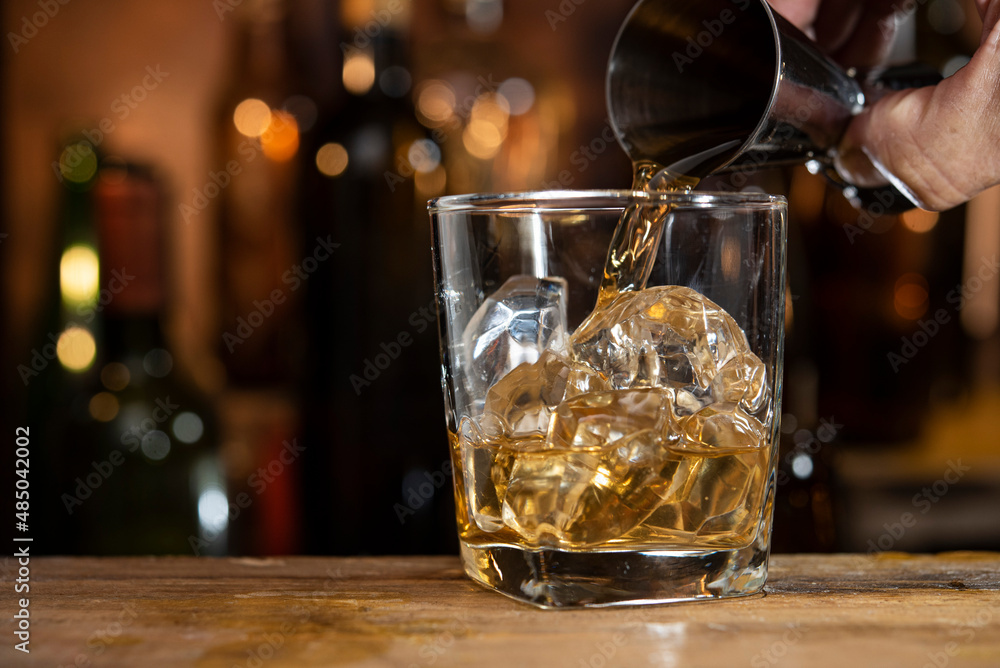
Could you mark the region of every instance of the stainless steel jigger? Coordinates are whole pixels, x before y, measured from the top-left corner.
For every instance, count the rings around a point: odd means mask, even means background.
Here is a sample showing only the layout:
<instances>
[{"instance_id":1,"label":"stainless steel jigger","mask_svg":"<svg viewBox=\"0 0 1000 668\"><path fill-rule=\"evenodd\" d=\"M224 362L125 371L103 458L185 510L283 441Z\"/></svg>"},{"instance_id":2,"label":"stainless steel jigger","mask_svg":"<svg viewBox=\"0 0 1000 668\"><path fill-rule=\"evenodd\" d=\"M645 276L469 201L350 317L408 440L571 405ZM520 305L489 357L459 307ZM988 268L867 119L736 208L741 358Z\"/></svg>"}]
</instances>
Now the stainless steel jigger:
<instances>
[{"instance_id":1,"label":"stainless steel jigger","mask_svg":"<svg viewBox=\"0 0 1000 668\"><path fill-rule=\"evenodd\" d=\"M863 109L866 99L861 83L821 53L808 37L769 7L764 0L641 0L631 9L613 45L607 72L607 101L611 122L624 149L634 161L653 161L676 173L701 178L712 174L807 162L814 171L823 170L855 200L864 200L876 190L864 193L842 181L833 168L833 152L852 117ZM911 209L914 205L895 188L878 189L879 202L892 198L895 210Z\"/></svg>"}]
</instances>

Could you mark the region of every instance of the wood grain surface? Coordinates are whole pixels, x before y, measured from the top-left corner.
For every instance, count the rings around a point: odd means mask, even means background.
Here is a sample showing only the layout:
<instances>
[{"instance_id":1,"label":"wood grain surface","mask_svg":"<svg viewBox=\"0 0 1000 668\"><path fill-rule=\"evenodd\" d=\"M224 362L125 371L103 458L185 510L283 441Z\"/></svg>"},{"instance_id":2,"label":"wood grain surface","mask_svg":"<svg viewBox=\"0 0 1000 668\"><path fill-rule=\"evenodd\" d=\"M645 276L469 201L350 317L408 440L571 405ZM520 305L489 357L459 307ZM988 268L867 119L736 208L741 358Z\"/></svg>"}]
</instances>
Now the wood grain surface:
<instances>
[{"instance_id":1,"label":"wood grain surface","mask_svg":"<svg viewBox=\"0 0 1000 668\"><path fill-rule=\"evenodd\" d=\"M150 558L34 558L30 564L30 655L14 650L19 593L14 593L17 563L8 557L3 570L2 602L7 631L0 653L0 666L192 666L238 668L337 666L389 667L462 666L630 667L635 666L825 666L1000 667L1000 553L953 553L927 557L885 552L879 555L773 556L767 594L732 600L613 609L542 611L494 593L468 581L455 557L212 559L186 557Z\"/></svg>"}]
</instances>

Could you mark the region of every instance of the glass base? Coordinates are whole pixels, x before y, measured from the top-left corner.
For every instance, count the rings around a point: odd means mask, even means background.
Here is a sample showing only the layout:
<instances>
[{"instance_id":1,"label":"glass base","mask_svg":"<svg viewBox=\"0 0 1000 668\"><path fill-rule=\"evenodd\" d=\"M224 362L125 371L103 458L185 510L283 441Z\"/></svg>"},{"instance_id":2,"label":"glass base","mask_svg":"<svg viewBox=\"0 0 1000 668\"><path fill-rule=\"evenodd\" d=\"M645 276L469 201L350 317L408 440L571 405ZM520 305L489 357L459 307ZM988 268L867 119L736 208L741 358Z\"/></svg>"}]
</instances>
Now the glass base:
<instances>
[{"instance_id":1,"label":"glass base","mask_svg":"<svg viewBox=\"0 0 1000 668\"><path fill-rule=\"evenodd\" d=\"M741 548L698 550L656 550L624 552L570 552L551 549L530 550L510 545L461 545L461 555L465 571L473 580L510 597L542 608L593 607L659 604L673 602L748 596L760 592L767 577L768 551L756 543Z\"/></svg>"}]
</instances>

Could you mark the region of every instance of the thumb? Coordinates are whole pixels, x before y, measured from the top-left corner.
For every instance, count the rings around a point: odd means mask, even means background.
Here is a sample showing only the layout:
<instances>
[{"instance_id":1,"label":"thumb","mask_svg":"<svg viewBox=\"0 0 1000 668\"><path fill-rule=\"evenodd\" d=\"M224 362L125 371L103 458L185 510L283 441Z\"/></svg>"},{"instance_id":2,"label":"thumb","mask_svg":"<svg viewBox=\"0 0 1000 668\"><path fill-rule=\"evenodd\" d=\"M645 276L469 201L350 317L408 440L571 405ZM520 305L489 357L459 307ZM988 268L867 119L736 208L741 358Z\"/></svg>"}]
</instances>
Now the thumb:
<instances>
[{"instance_id":1,"label":"thumb","mask_svg":"<svg viewBox=\"0 0 1000 668\"><path fill-rule=\"evenodd\" d=\"M970 62L956 73L935 86L895 92L884 97L853 119L843 139L835 162L838 170L846 180L861 186L876 186L891 182L909 195L922 209L943 210L961 204L987 188L1000 183L1000 29L1000 23L994 23Z\"/></svg>"}]
</instances>

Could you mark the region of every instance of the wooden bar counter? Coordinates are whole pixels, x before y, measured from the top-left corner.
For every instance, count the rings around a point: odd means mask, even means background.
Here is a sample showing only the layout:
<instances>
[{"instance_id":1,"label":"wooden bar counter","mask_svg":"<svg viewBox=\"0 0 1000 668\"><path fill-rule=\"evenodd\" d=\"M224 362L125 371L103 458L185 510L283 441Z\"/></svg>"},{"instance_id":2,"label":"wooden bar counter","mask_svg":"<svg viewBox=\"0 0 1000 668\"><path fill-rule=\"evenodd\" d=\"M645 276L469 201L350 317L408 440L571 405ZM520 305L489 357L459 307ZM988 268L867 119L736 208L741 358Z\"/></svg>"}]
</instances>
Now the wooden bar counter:
<instances>
[{"instance_id":1,"label":"wooden bar counter","mask_svg":"<svg viewBox=\"0 0 1000 668\"><path fill-rule=\"evenodd\" d=\"M765 595L721 601L607 609L542 611L484 589L465 578L456 557L205 559L189 557L145 558L32 558L30 562L30 655L14 649L20 593L15 595L16 560L8 558L3 573L3 606L7 629L0 666L168 666L241 667L316 666L411 667L434 666L505 667L764 666L1000 667L1000 553L967 553L920 556L890 553L875 555L774 555Z\"/></svg>"}]
</instances>

